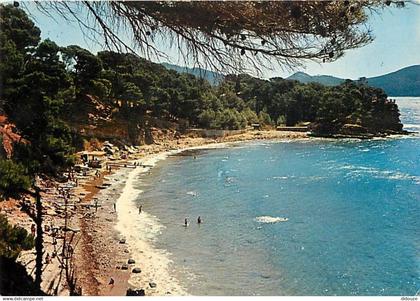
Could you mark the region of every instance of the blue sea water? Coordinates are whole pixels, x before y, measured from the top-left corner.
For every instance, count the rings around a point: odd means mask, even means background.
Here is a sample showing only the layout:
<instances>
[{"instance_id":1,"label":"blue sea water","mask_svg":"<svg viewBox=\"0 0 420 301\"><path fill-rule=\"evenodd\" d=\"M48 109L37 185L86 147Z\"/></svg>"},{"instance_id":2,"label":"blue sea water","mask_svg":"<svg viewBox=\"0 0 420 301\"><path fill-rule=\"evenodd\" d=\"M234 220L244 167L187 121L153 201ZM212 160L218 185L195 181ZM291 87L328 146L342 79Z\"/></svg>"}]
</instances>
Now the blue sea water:
<instances>
[{"instance_id":1,"label":"blue sea water","mask_svg":"<svg viewBox=\"0 0 420 301\"><path fill-rule=\"evenodd\" d=\"M141 176L136 184L143 192L137 200L147 212L157 216L164 228L154 243L156 247L168 251L173 262L173 272L190 294L201 295L413 295L419 292L420 283L420 140L418 135L366 141L317 139L279 142L253 142L220 149L202 150L194 156L173 156L158 164L148 176ZM398 99L403 121L409 130L420 130L420 98ZM185 216L189 218L190 226L182 227ZM200 226L195 222L198 216L204 221Z\"/></svg>"}]
</instances>

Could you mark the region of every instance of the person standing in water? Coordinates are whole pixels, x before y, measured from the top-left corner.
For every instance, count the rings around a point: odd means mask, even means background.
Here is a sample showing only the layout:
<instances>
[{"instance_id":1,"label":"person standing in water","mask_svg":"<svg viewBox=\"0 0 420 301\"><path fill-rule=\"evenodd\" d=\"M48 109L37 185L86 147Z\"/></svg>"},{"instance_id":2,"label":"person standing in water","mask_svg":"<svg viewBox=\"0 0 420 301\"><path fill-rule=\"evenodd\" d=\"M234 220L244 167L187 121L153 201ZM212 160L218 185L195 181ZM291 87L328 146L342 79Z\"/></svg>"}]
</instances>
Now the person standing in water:
<instances>
[{"instance_id":1,"label":"person standing in water","mask_svg":"<svg viewBox=\"0 0 420 301\"><path fill-rule=\"evenodd\" d=\"M139 208L139 215L142 211L142 205L140 205Z\"/></svg>"},{"instance_id":2,"label":"person standing in water","mask_svg":"<svg viewBox=\"0 0 420 301\"><path fill-rule=\"evenodd\" d=\"M188 221L186 217L184 221L184 226L187 227L188 225Z\"/></svg>"},{"instance_id":3,"label":"person standing in water","mask_svg":"<svg viewBox=\"0 0 420 301\"><path fill-rule=\"evenodd\" d=\"M197 223L200 224L202 223L201 216L198 216Z\"/></svg>"}]
</instances>

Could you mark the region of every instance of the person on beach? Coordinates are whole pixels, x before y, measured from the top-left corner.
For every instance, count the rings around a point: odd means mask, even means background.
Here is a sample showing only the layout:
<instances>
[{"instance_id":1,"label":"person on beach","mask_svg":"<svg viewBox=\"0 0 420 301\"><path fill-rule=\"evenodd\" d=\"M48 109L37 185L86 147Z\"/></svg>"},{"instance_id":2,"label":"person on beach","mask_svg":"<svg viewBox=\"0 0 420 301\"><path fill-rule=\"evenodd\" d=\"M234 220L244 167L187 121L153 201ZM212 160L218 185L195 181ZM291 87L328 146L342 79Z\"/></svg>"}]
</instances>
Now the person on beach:
<instances>
[{"instance_id":1,"label":"person on beach","mask_svg":"<svg viewBox=\"0 0 420 301\"><path fill-rule=\"evenodd\" d=\"M201 216L198 216L197 223L200 224L202 223Z\"/></svg>"},{"instance_id":2,"label":"person on beach","mask_svg":"<svg viewBox=\"0 0 420 301\"><path fill-rule=\"evenodd\" d=\"M32 224L31 227L31 233L34 238L35 236L36 227L35 224Z\"/></svg>"},{"instance_id":3,"label":"person on beach","mask_svg":"<svg viewBox=\"0 0 420 301\"><path fill-rule=\"evenodd\" d=\"M142 211L142 205L140 205L139 208L139 215Z\"/></svg>"},{"instance_id":4,"label":"person on beach","mask_svg":"<svg viewBox=\"0 0 420 301\"><path fill-rule=\"evenodd\" d=\"M98 201L99 200L95 199L95 212L97 212L98 208Z\"/></svg>"},{"instance_id":5,"label":"person on beach","mask_svg":"<svg viewBox=\"0 0 420 301\"><path fill-rule=\"evenodd\" d=\"M72 256L74 251L73 247L70 245L68 245L67 248L67 254L70 256Z\"/></svg>"},{"instance_id":6,"label":"person on beach","mask_svg":"<svg viewBox=\"0 0 420 301\"><path fill-rule=\"evenodd\" d=\"M49 254L48 252L45 259L45 263L47 264L51 263L51 259Z\"/></svg>"},{"instance_id":7,"label":"person on beach","mask_svg":"<svg viewBox=\"0 0 420 301\"><path fill-rule=\"evenodd\" d=\"M186 217L184 221L184 226L187 227L188 225L188 221Z\"/></svg>"},{"instance_id":8,"label":"person on beach","mask_svg":"<svg viewBox=\"0 0 420 301\"><path fill-rule=\"evenodd\" d=\"M113 203L114 212L116 212L116 203Z\"/></svg>"}]
</instances>

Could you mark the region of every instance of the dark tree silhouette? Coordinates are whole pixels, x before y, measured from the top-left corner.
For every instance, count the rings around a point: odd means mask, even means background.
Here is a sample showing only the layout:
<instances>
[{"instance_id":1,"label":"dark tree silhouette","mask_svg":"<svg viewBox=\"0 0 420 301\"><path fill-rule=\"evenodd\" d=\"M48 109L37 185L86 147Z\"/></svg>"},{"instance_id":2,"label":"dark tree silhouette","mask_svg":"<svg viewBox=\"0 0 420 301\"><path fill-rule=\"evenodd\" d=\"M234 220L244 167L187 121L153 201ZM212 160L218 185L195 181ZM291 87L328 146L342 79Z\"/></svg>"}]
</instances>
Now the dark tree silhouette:
<instances>
[{"instance_id":1,"label":"dark tree silhouette","mask_svg":"<svg viewBox=\"0 0 420 301\"><path fill-rule=\"evenodd\" d=\"M274 61L284 68L300 65L304 59L323 62L333 61L342 56L345 50L362 46L372 41L371 31L366 24L369 14L392 4L403 7L404 1L367 0L369 1L213 1L123 1L39 2L38 7L50 15L53 10L69 20L73 17L83 27L90 29L90 32L105 37L105 45L120 50L130 48L119 36L121 30L128 31L139 50L146 56L163 55L156 46L159 40L165 39L171 43L172 47L177 48L187 64L188 63L226 72L243 71L247 66L259 70L272 67Z\"/></svg>"}]
</instances>

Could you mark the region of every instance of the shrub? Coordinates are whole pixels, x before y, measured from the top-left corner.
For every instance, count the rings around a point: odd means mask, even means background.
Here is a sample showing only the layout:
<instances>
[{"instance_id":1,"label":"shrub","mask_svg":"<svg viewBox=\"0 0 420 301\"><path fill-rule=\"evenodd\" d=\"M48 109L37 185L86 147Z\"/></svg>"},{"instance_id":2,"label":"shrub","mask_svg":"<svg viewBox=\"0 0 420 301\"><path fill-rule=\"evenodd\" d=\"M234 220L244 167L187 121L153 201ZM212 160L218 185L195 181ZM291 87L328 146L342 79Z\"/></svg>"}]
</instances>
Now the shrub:
<instances>
[{"instance_id":1,"label":"shrub","mask_svg":"<svg viewBox=\"0 0 420 301\"><path fill-rule=\"evenodd\" d=\"M34 248L34 237L28 233L25 229L18 226L12 226L8 223L7 219L4 215L0 215L0 257L5 257L11 259L16 259L22 250L28 250Z\"/></svg>"},{"instance_id":2,"label":"shrub","mask_svg":"<svg viewBox=\"0 0 420 301\"><path fill-rule=\"evenodd\" d=\"M258 117L260 124L265 125L272 125L272 121L270 115L267 113L263 111L260 111L260 114L259 112Z\"/></svg>"},{"instance_id":3,"label":"shrub","mask_svg":"<svg viewBox=\"0 0 420 301\"><path fill-rule=\"evenodd\" d=\"M30 186L30 178L26 174L26 170L22 164L16 163L10 160L0 159L0 199L11 197L17 198L22 190L28 189Z\"/></svg>"}]
</instances>

